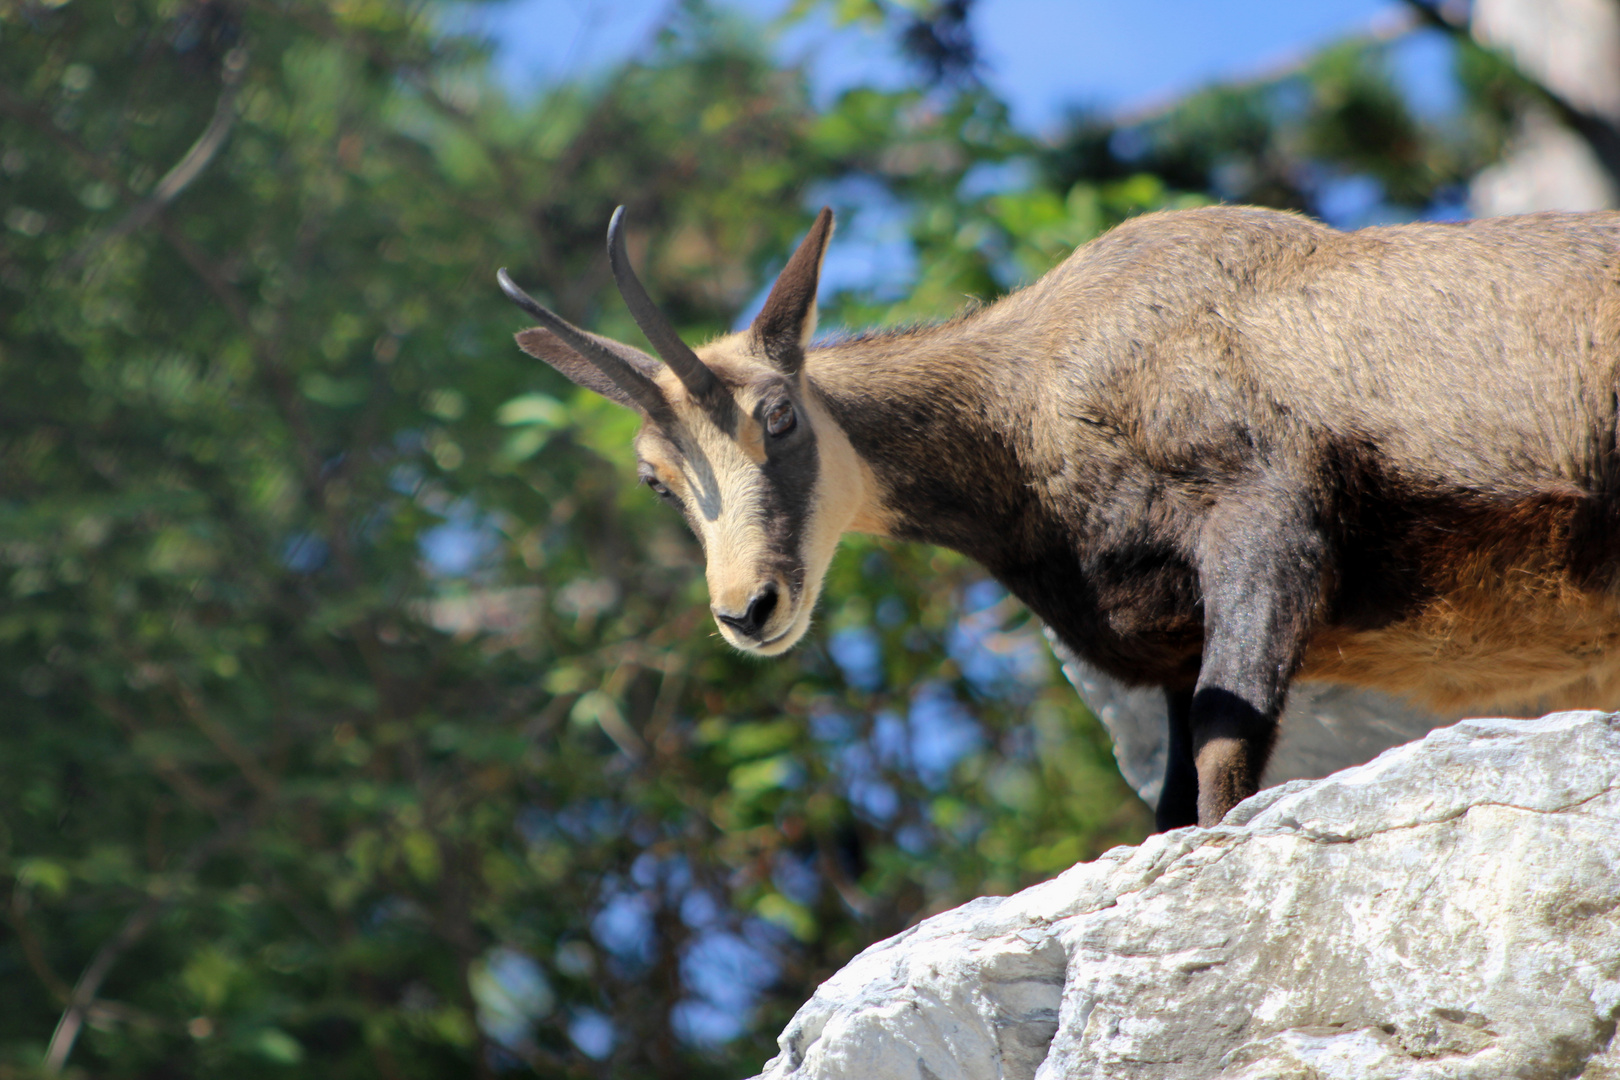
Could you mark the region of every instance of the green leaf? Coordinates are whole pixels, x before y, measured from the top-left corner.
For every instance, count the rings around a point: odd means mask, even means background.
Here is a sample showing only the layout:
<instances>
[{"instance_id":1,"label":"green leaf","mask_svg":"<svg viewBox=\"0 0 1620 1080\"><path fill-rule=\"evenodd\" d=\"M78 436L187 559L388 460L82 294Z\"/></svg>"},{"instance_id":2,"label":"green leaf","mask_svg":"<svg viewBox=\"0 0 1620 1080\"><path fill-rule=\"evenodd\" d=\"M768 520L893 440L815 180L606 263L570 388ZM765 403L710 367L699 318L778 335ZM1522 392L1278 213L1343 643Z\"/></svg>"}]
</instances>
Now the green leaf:
<instances>
[{"instance_id":1,"label":"green leaf","mask_svg":"<svg viewBox=\"0 0 1620 1080\"><path fill-rule=\"evenodd\" d=\"M245 1041L261 1057L276 1064L289 1066L301 1064L306 1056L302 1044L286 1032L275 1027L261 1029L249 1035Z\"/></svg>"},{"instance_id":2,"label":"green leaf","mask_svg":"<svg viewBox=\"0 0 1620 1080\"><path fill-rule=\"evenodd\" d=\"M361 378L338 379L319 372L310 372L301 377L299 384L301 392L313 402L335 408L347 408L363 404L369 396L370 385L368 380Z\"/></svg>"},{"instance_id":3,"label":"green leaf","mask_svg":"<svg viewBox=\"0 0 1620 1080\"><path fill-rule=\"evenodd\" d=\"M734 724L726 731L727 748L734 759L741 760L777 753L794 745L802 736L802 726L794 720L784 719L765 723L753 722Z\"/></svg>"},{"instance_id":4,"label":"green leaf","mask_svg":"<svg viewBox=\"0 0 1620 1080\"><path fill-rule=\"evenodd\" d=\"M424 884L431 884L440 878L441 860L438 842L432 834L422 830L413 830L406 833L400 840L401 849L408 867L415 878Z\"/></svg>"},{"instance_id":5,"label":"green leaf","mask_svg":"<svg viewBox=\"0 0 1620 1080\"><path fill-rule=\"evenodd\" d=\"M16 878L19 885L40 889L61 897L66 891L71 881L71 874L67 867L50 859L38 857L30 857L18 860L16 871Z\"/></svg>"},{"instance_id":6,"label":"green leaf","mask_svg":"<svg viewBox=\"0 0 1620 1080\"><path fill-rule=\"evenodd\" d=\"M797 764L792 756L786 754L737 766L730 771L728 778L729 785L733 791L746 798L779 788L793 780L800 773Z\"/></svg>"},{"instance_id":7,"label":"green leaf","mask_svg":"<svg viewBox=\"0 0 1620 1080\"><path fill-rule=\"evenodd\" d=\"M801 941L808 942L815 940L819 927L813 915L801 905L776 892L768 892L757 902L756 911L761 918L780 927Z\"/></svg>"}]
</instances>

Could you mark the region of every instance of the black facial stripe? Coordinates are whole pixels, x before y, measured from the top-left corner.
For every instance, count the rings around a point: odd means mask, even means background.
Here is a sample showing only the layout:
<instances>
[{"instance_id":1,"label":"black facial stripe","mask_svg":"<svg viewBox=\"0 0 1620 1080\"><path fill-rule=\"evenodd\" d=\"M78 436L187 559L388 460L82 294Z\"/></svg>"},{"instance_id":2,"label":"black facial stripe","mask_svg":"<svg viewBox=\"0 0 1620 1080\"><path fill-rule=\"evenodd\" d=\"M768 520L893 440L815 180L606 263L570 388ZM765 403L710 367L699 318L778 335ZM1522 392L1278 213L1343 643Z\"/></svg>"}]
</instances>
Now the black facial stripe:
<instances>
[{"instance_id":1,"label":"black facial stripe","mask_svg":"<svg viewBox=\"0 0 1620 1080\"><path fill-rule=\"evenodd\" d=\"M763 533L765 556L755 572L784 582L795 600L802 596L806 573L804 547L819 474L819 456L816 435L798 402L790 397L799 418L793 429L777 439L766 435L767 457L761 466L762 482L757 505L757 526ZM679 434L655 428L644 429L642 438L655 437L663 444L659 456L691 464L698 459L709 472L707 459L700 447ZM671 495L695 536L707 549L701 524L700 492L692 491L685 496ZM656 474L651 465L643 457L637 469L643 480ZM763 430L763 407L755 407L755 418ZM719 492L722 505L734 494Z\"/></svg>"},{"instance_id":2,"label":"black facial stripe","mask_svg":"<svg viewBox=\"0 0 1620 1080\"><path fill-rule=\"evenodd\" d=\"M814 431L801 421L797 430L785 441L789 445L773 447L762 469L765 481L760 513L771 565L761 568L763 572L784 577L797 600L802 595L805 561L804 549L808 524L814 505L816 483L819 475L819 453Z\"/></svg>"}]
</instances>

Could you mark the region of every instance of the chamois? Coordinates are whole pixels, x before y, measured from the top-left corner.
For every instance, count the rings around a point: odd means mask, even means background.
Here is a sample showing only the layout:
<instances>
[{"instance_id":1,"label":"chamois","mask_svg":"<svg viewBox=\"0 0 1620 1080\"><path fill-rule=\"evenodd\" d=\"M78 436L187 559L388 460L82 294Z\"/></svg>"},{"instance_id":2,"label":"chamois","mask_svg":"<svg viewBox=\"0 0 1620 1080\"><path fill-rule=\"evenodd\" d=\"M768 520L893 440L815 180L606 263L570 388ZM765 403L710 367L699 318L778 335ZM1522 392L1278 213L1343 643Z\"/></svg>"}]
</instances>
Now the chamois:
<instances>
[{"instance_id":1,"label":"chamois","mask_svg":"<svg viewBox=\"0 0 1620 1080\"><path fill-rule=\"evenodd\" d=\"M1168 699L1171 746L1157 826L1213 825L1258 787L1290 681L1309 678L1380 688L1437 708L1506 711L1620 704L1620 446L1620 213L1561 214L1338 231L1295 214L1239 206L1137 216L1085 245L1033 285L947 323L814 344L817 282L833 219L823 208L750 327L692 351L648 297L625 257L622 207L609 225L609 260L621 294L663 361L569 325L499 274L503 291L543 325L517 334L520 348L645 418L635 441L643 482L680 508L705 549L712 611L726 640L748 653L779 655L804 635L838 538L848 530L945 545L977 560L1075 652L1127 684L1161 686Z\"/></svg>"}]
</instances>

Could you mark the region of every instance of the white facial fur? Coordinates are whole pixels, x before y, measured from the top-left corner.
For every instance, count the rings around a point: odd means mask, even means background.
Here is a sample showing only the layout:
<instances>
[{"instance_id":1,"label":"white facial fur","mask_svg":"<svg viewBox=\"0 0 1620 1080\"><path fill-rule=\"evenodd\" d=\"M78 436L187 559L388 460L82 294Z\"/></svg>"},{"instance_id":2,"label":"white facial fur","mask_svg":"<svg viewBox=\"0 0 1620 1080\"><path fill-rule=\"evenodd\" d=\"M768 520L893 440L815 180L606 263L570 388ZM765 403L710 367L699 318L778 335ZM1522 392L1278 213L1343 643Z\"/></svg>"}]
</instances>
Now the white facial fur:
<instances>
[{"instance_id":1,"label":"white facial fur","mask_svg":"<svg viewBox=\"0 0 1620 1080\"><path fill-rule=\"evenodd\" d=\"M782 378L744 352L745 335L733 335L699 351L705 363L731 385L740 416L734 436L723 432L671 376L660 382L680 421L680 430L669 434L648 423L635 444L643 466L679 500L704 549L711 605L716 613L742 613L767 584L775 584L779 599L755 641L716 620L722 637L741 651L764 656L780 655L796 644L808 629L831 560L844 531L879 531L871 517L872 480L868 469L802 377L796 380L797 423L813 430L817 463L809 506L797 535L774 537L767 517L766 434L756 416L763 398L777 396Z\"/></svg>"}]
</instances>

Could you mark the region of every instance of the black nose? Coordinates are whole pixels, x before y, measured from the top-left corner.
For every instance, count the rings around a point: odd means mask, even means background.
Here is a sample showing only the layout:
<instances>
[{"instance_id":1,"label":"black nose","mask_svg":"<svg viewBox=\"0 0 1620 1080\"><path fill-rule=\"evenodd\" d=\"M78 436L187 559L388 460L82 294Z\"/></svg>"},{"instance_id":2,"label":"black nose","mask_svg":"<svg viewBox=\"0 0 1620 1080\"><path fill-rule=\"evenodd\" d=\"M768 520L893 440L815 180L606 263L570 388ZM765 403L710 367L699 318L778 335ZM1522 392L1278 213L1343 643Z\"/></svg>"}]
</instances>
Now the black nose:
<instances>
[{"instance_id":1,"label":"black nose","mask_svg":"<svg viewBox=\"0 0 1620 1080\"><path fill-rule=\"evenodd\" d=\"M726 614L716 610L715 614L718 621L731 628L744 637L757 638L775 610L778 600L778 590L775 584L768 584L752 598L745 613L740 616Z\"/></svg>"}]
</instances>

